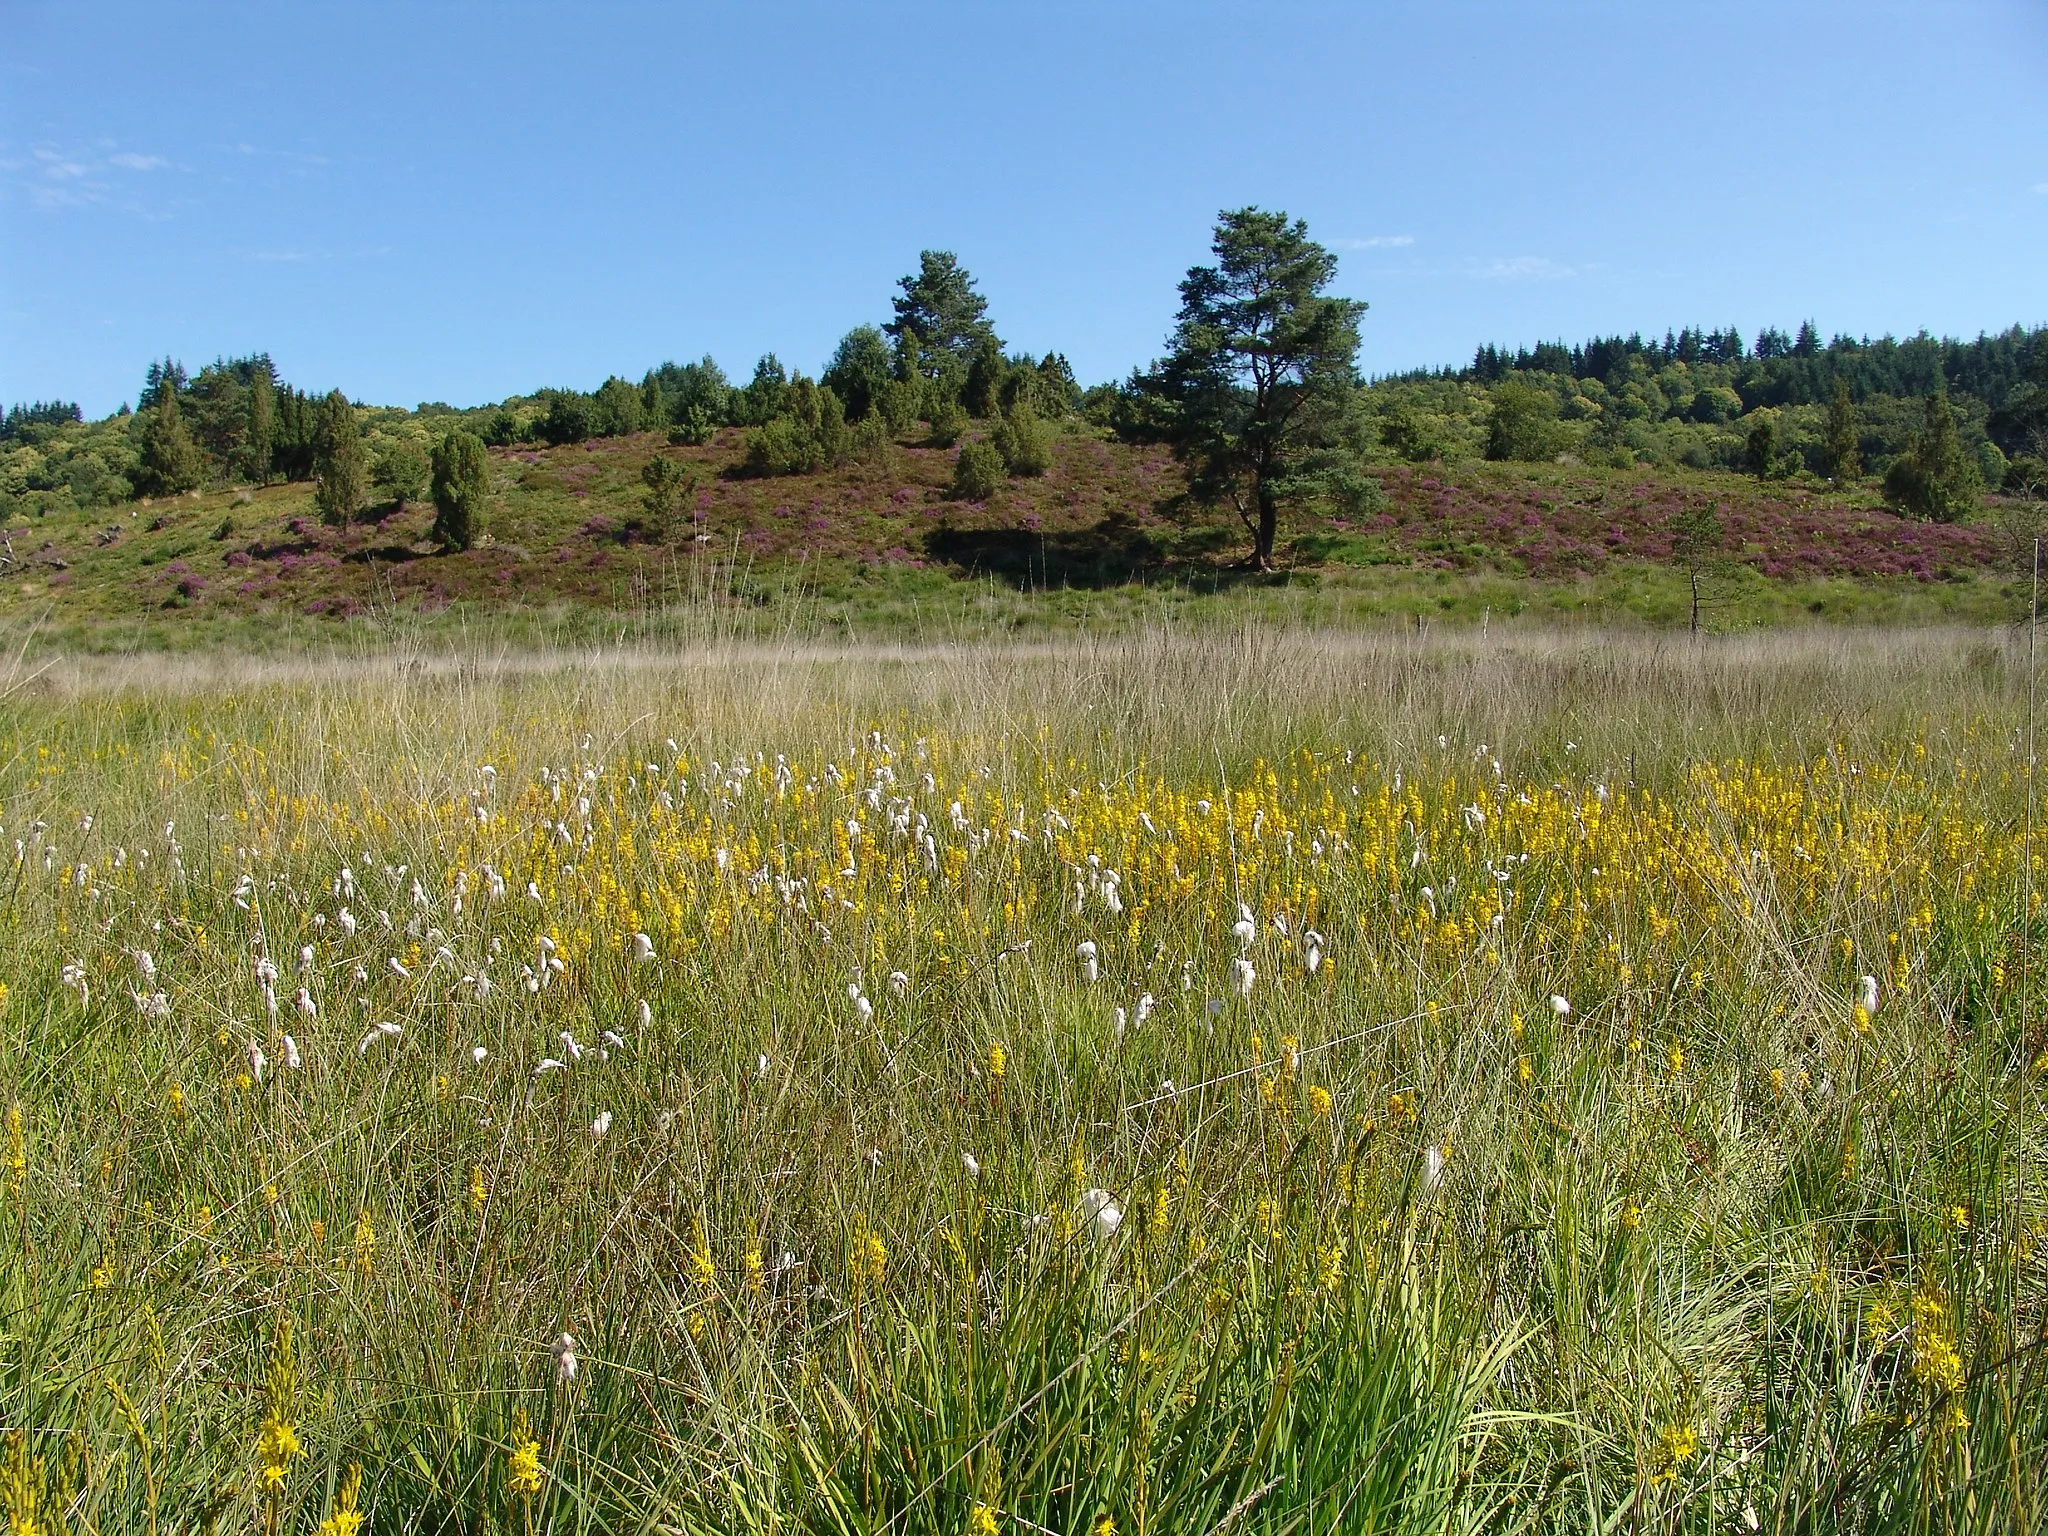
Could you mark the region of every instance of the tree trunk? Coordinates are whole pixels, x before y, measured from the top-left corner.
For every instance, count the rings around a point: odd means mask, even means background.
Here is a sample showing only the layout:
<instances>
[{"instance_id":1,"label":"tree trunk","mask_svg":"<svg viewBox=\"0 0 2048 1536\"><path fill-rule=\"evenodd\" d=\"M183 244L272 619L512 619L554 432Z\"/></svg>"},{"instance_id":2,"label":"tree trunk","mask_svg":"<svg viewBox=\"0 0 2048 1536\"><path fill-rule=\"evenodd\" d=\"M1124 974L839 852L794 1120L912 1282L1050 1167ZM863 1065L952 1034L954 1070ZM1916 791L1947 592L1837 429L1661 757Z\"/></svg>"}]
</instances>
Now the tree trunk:
<instances>
[{"instance_id":1,"label":"tree trunk","mask_svg":"<svg viewBox=\"0 0 2048 1536\"><path fill-rule=\"evenodd\" d=\"M1254 561L1259 570L1271 570L1273 565L1273 549L1276 538L1278 509L1276 499L1269 491L1262 478L1257 491L1258 515Z\"/></svg>"}]
</instances>

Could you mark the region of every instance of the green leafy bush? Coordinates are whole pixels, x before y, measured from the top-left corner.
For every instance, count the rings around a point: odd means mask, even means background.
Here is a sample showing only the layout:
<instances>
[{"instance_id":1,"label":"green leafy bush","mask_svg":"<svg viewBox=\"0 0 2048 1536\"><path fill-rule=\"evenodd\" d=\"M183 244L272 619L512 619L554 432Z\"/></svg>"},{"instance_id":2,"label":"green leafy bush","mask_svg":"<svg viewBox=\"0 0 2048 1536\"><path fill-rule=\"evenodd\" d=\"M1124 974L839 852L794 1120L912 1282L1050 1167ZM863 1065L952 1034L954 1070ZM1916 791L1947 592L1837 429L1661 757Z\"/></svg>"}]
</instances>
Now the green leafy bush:
<instances>
[{"instance_id":1,"label":"green leafy bush","mask_svg":"<svg viewBox=\"0 0 2048 1536\"><path fill-rule=\"evenodd\" d=\"M1006 468L1003 457L994 444L978 439L962 445L956 460L951 492L954 499L980 501L992 496L1005 484Z\"/></svg>"},{"instance_id":2,"label":"green leafy bush","mask_svg":"<svg viewBox=\"0 0 2048 1536\"><path fill-rule=\"evenodd\" d=\"M1035 477L1043 474L1050 464L1050 444L1047 429L1028 399L1021 399L993 433L993 443L1009 474L1022 477Z\"/></svg>"}]
</instances>

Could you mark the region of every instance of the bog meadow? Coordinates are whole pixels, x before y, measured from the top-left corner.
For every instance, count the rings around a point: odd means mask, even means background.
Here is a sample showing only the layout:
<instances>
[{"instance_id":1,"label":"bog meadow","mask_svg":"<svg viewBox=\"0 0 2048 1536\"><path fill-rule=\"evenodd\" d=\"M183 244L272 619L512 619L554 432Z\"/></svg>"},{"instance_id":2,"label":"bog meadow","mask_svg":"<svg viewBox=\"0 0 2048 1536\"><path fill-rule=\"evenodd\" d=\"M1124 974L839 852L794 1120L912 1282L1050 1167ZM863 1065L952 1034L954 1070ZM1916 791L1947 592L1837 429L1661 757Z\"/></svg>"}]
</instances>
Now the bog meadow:
<instances>
[{"instance_id":1,"label":"bog meadow","mask_svg":"<svg viewBox=\"0 0 2048 1536\"><path fill-rule=\"evenodd\" d=\"M1898 340L1722 330L1478 354L1469 366L1367 380L1356 371L1362 305L1331 295L1336 259L1296 221L1251 207L1222 215L1157 364L1084 391L1061 356L1006 352L957 259L925 251L883 326L856 327L814 380L767 356L738 388L710 361L462 410L376 408L283 384L266 356L151 365L137 408L93 423L61 401L8 413L0 860L0 1501L13 1531L916 1533L1989 1531L2038 1527L2048 1444L2048 1208L2033 583L2048 424L2048 331Z\"/></svg>"}]
</instances>

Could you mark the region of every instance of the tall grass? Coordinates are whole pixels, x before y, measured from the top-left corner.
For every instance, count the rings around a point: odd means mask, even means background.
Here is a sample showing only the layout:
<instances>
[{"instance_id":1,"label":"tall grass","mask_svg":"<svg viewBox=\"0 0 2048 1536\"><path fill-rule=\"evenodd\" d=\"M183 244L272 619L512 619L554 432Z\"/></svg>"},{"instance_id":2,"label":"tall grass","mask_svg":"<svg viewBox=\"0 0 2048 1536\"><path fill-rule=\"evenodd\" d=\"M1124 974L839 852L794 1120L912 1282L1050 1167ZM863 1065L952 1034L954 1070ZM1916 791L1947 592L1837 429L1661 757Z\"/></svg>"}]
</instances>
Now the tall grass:
<instances>
[{"instance_id":1,"label":"tall grass","mask_svg":"<svg viewBox=\"0 0 2048 1536\"><path fill-rule=\"evenodd\" d=\"M0 1094L6 1101L0 1495L17 1530L165 1529L563 1531L1895 1531L2034 1528L2043 1449L2040 981L2026 903L2024 679L2008 641L1968 633L1609 643L1589 634L1430 639L1255 628L1026 645L843 650L709 634L688 649L74 662L18 678L0 734Z\"/></svg>"}]
</instances>

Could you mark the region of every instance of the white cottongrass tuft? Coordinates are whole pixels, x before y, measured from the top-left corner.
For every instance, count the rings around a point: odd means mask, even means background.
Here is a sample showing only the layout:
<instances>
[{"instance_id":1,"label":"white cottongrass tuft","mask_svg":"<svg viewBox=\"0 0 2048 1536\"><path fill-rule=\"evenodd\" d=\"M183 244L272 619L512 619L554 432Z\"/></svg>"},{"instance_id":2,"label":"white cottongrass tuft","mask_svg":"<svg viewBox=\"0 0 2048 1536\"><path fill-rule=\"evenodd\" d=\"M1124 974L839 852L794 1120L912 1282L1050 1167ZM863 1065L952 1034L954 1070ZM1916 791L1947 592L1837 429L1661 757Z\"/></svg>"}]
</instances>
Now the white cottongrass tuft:
<instances>
[{"instance_id":1,"label":"white cottongrass tuft","mask_svg":"<svg viewBox=\"0 0 2048 1536\"><path fill-rule=\"evenodd\" d=\"M308 1020L317 1016L317 1005L306 987L299 987L295 994L295 1004L299 1013Z\"/></svg>"},{"instance_id":2,"label":"white cottongrass tuft","mask_svg":"<svg viewBox=\"0 0 2048 1536\"><path fill-rule=\"evenodd\" d=\"M372 1044L376 1043L381 1039L396 1039L402 1034L402 1027L397 1023L389 1021L381 1021L367 1032L359 1043L358 1050L359 1055L364 1055Z\"/></svg>"},{"instance_id":3,"label":"white cottongrass tuft","mask_svg":"<svg viewBox=\"0 0 2048 1536\"><path fill-rule=\"evenodd\" d=\"M637 1009L640 1029L645 1030L652 1026L653 1018L653 1011L648 1001L644 999L639 1001Z\"/></svg>"},{"instance_id":4,"label":"white cottongrass tuft","mask_svg":"<svg viewBox=\"0 0 2048 1536\"><path fill-rule=\"evenodd\" d=\"M412 974L399 958L395 956L390 956L387 961L388 967L399 978L409 980Z\"/></svg>"},{"instance_id":5,"label":"white cottongrass tuft","mask_svg":"<svg viewBox=\"0 0 2048 1536\"><path fill-rule=\"evenodd\" d=\"M489 1053L486 1047L479 1045L473 1047L470 1053L474 1064L481 1065L487 1058Z\"/></svg>"},{"instance_id":6,"label":"white cottongrass tuft","mask_svg":"<svg viewBox=\"0 0 2048 1536\"><path fill-rule=\"evenodd\" d=\"M1425 1149L1423 1170L1421 1184L1425 1196L1434 1194L1442 1182L1445 1160L1442 1150L1435 1144Z\"/></svg>"},{"instance_id":7,"label":"white cottongrass tuft","mask_svg":"<svg viewBox=\"0 0 2048 1536\"><path fill-rule=\"evenodd\" d=\"M292 1035L284 1034L280 1041L281 1061L288 1070L301 1070L303 1063L300 1049Z\"/></svg>"},{"instance_id":8,"label":"white cottongrass tuft","mask_svg":"<svg viewBox=\"0 0 2048 1536\"><path fill-rule=\"evenodd\" d=\"M251 1041L248 1047L248 1058L253 1079L259 1086L263 1083L267 1066L267 1057L258 1042Z\"/></svg>"},{"instance_id":9,"label":"white cottongrass tuft","mask_svg":"<svg viewBox=\"0 0 2048 1536\"><path fill-rule=\"evenodd\" d=\"M550 1346L556 1365L558 1383L566 1386L574 1381L579 1365L578 1350L580 1346L573 1335L565 1331Z\"/></svg>"},{"instance_id":10,"label":"white cottongrass tuft","mask_svg":"<svg viewBox=\"0 0 2048 1536\"><path fill-rule=\"evenodd\" d=\"M634 932L631 942L633 962L637 964L651 963L656 958L654 948L648 935L643 932Z\"/></svg>"},{"instance_id":11,"label":"white cottongrass tuft","mask_svg":"<svg viewBox=\"0 0 2048 1536\"><path fill-rule=\"evenodd\" d=\"M1094 984L1099 978L1098 948L1093 941L1083 940L1076 947L1076 954L1084 981Z\"/></svg>"},{"instance_id":12,"label":"white cottongrass tuft","mask_svg":"<svg viewBox=\"0 0 2048 1536\"><path fill-rule=\"evenodd\" d=\"M591 1132L595 1138L601 1138L606 1135L612 1124L613 1116L611 1110L600 1111L591 1124Z\"/></svg>"},{"instance_id":13,"label":"white cottongrass tuft","mask_svg":"<svg viewBox=\"0 0 2048 1536\"><path fill-rule=\"evenodd\" d=\"M971 1179L979 1179L981 1171L980 1164L971 1153L963 1153L961 1159L963 1168Z\"/></svg>"},{"instance_id":14,"label":"white cottongrass tuft","mask_svg":"<svg viewBox=\"0 0 2048 1536\"><path fill-rule=\"evenodd\" d=\"M568 1070L565 1063L552 1057L548 1057L541 1060L534 1070L532 1076L537 1077L553 1072Z\"/></svg>"},{"instance_id":15,"label":"white cottongrass tuft","mask_svg":"<svg viewBox=\"0 0 2048 1536\"><path fill-rule=\"evenodd\" d=\"M1134 1012L1133 1022L1135 1026L1143 1026L1156 1006L1156 1000L1151 992L1144 992L1138 998Z\"/></svg>"},{"instance_id":16,"label":"white cottongrass tuft","mask_svg":"<svg viewBox=\"0 0 2048 1536\"><path fill-rule=\"evenodd\" d=\"M889 987L894 995L900 997L906 996L910 988L910 977L902 971L892 971L887 978Z\"/></svg>"},{"instance_id":17,"label":"white cottongrass tuft","mask_svg":"<svg viewBox=\"0 0 2048 1536\"><path fill-rule=\"evenodd\" d=\"M1109 1192L1100 1188L1091 1188L1081 1195L1078 1202L1078 1214L1083 1224L1098 1241L1107 1241L1115 1235L1123 1219L1123 1209Z\"/></svg>"},{"instance_id":18,"label":"white cottongrass tuft","mask_svg":"<svg viewBox=\"0 0 2048 1536\"><path fill-rule=\"evenodd\" d=\"M569 1031L565 1030L558 1033L558 1039L564 1048L568 1060L572 1063L579 1062L583 1056L585 1048L580 1045Z\"/></svg>"},{"instance_id":19,"label":"white cottongrass tuft","mask_svg":"<svg viewBox=\"0 0 2048 1536\"><path fill-rule=\"evenodd\" d=\"M1548 999L1548 1006L1555 1017L1562 1018L1569 1016L1572 1012L1572 1006L1566 998L1558 994L1551 994Z\"/></svg>"},{"instance_id":20,"label":"white cottongrass tuft","mask_svg":"<svg viewBox=\"0 0 2048 1536\"><path fill-rule=\"evenodd\" d=\"M1879 1005L1879 989L1877 980L1874 975L1864 975L1859 978L1857 985L1857 1003L1867 1015L1873 1016L1877 1013Z\"/></svg>"},{"instance_id":21,"label":"white cottongrass tuft","mask_svg":"<svg viewBox=\"0 0 2048 1536\"><path fill-rule=\"evenodd\" d=\"M1232 970L1233 988L1241 998L1248 998L1252 990L1256 977L1256 970L1247 959L1240 957L1233 961Z\"/></svg>"}]
</instances>

